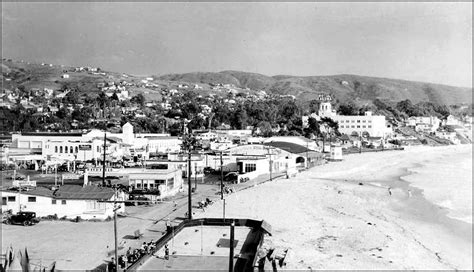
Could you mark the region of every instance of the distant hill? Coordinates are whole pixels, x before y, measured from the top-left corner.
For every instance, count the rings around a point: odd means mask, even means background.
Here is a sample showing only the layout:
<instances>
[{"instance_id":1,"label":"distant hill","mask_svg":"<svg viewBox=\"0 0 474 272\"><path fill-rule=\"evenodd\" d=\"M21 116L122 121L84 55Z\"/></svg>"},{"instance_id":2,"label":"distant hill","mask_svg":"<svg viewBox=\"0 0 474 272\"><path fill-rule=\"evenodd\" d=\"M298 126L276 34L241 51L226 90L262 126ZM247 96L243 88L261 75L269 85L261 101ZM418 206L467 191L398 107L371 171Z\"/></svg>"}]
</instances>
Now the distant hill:
<instances>
[{"instance_id":1,"label":"distant hill","mask_svg":"<svg viewBox=\"0 0 474 272\"><path fill-rule=\"evenodd\" d=\"M158 77L159 79L192 83L214 83L233 84L238 87L260 90L264 90L270 93L295 95L299 100L308 101L316 98L318 94L323 93L331 94L333 97L342 102L352 101L363 103L371 101L377 98L383 100L395 102L408 99L415 103L423 101L449 105L463 103L470 103L472 100L472 88L467 88L420 82L409 81L394 79L371 77L354 75L310 76L305 77L281 75L272 77L259 74L235 71L223 71L216 73L192 73L165 75Z\"/></svg>"},{"instance_id":2,"label":"distant hill","mask_svg":"<svg viewBox=\"0 0 474 272\"><path fill-rule=\"evenodd\" d=\"M102 75L83 72L79 73L73 72L75 67L70 67L58 65L37 64L20 61L2 60L1 66L2 70L1 78L4 89L11 89L22 85L28 89L33 88L50 88L56 90L66 87L79 89L81 93L88 94L99 92L98 84L111 81L118 82L124 80L134 84L127 88L132 95L141 93L151 100L161 100L160 91L167 88L176 88L179 83L198 84L204 88L197 91L204 93L213 91L208 84L232 84L246 92L246 88L253 90L263 90L270 94L294 95L299 102L307 102L318 97L322 93L330 94L339 102L353 101L359 104L369 104L376 98L386 101L393 102L409 99L414 103L425 101L448 105L466 103L472 103L472 88L466 88L428 83L353 75L311 76L304 77L283 75L273 76L238 71L202 72L154 76L152 82L157 86L149 88L140 83L145 77L139 76L125 75L119 71L113 72L106 72ZM65 79L60 77L64 73L68 73L70 78Z\"/></svg>"}]
</instances>

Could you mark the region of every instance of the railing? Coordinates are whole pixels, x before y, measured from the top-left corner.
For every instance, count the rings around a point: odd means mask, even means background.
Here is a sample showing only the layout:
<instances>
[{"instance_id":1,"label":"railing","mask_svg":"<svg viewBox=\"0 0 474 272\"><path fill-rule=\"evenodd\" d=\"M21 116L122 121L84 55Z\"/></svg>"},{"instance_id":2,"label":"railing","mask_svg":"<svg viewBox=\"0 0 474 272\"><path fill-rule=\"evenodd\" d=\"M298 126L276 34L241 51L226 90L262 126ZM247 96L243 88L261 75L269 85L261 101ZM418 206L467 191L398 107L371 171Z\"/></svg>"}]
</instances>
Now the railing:
<instances>
[{"instance_id":1,"label":"railing","mask_svg":"<svg viewBox=\"0 0 474 272\"><path fill-rule=\"evenodd\" d=\"M155 247L154 251L150 254L146 254L140 258L126 269L126 271L137 271L141 265L151 258L153 254L163 247L178 233L186 227L201 226L201 225L208 226L230 226L234 222L235 226L244 226L252 228L259 228L263 231L269 232L267 223L263 221L254 220L250 219L234 219L226 218L228 219L214 218L203 218L199 219L186 220L180 223L179 225L172 227L172 231L169 231L157 241L155 243ZM255 266L257 259L257 254L255 253L252 260L252 266Z\"/></svg>"}]
</instances>

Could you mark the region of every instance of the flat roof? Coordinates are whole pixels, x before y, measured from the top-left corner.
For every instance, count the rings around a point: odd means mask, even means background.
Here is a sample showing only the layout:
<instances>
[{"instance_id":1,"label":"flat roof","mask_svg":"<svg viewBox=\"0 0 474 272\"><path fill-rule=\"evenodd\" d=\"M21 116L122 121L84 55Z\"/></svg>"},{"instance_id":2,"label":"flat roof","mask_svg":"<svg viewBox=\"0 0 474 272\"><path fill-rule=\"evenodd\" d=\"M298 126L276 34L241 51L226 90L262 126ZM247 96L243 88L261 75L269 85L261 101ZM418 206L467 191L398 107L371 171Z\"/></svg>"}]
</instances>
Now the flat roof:
<instances>
[{"instance_id":1,"label":"flat roof","mask_svg":"<svg viewBox=\"0 0 474 272\"><path fill-rule=\"evenodd\" d=\"M168 243L170 256L168 260L164 259L164 247L159 249L153 256L137 269L140 271L155 270L219 270L228 269L230 246L230 226L212 226L206 225L202 226L198 226L186 227L174 236ZM240 258L245 258L245 254L242 250L244 244L252 232L252 228L244 226L236 226L234 230L234 256L241 254ZM234 258L234 266L238 259Z\"/></svg>"}]
</instances>

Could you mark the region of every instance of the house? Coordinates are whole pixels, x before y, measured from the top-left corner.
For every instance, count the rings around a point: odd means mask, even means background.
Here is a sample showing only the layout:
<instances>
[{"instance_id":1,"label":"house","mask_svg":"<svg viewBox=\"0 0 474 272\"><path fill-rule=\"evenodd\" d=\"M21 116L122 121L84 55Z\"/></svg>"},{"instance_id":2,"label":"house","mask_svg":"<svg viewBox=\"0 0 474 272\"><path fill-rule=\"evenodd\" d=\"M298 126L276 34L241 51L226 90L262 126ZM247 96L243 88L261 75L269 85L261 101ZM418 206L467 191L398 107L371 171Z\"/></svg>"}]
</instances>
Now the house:
<instances>
[{"instance_id":1,"label":"house","mask_svg":"<svg viewBox=\"0 0 474 272\"><path fill-rule=\"evenodd\" d=\"M30 211L35 212L38 217L52 216L55 215L59 218L75 218L79 216L83 219L98 219L103 220L113 216L114 203L101 202L104 201L125 200L125 194L122 192L115 193L112 188L87 185L83 186L75 185L65 185L58 188L30 187L18 194L18 189L4 189L0 191L2 199L2 210L11 210L15 213L21 211ZM125 205L121 205L117 212L121 213L125 212Z\"/></svg>"},{"instance_id":2,"label":"house","mask_svg":"<svg viewBox=\"0 0 474 272\"><path fill-rule=\"evenodd\" d=\"M414 131L432 132L436 131L439 127L441 122L437 117L433 116L426 117L422 116L411 116L413 117L409 117L406 121L406 126L412 127L416 130Z\"/></svg>"},{"instance_id":3,"label":"house","mask_svg":"<svg viewBox=\"0 0 474 272\"><path fill-rule=\"evenodd\" d=\"M145 191L144 194L147 195L146 191L150 192L148 197L152 200L157 200L156 197L160 197L160 198L172 196L176 194L183 189L183 182L181 170L177 169L138 169L134 172L128 173L129 184L133 189ZM156 194L151 193L156 191Z\"/></svg>"}]
</instances>

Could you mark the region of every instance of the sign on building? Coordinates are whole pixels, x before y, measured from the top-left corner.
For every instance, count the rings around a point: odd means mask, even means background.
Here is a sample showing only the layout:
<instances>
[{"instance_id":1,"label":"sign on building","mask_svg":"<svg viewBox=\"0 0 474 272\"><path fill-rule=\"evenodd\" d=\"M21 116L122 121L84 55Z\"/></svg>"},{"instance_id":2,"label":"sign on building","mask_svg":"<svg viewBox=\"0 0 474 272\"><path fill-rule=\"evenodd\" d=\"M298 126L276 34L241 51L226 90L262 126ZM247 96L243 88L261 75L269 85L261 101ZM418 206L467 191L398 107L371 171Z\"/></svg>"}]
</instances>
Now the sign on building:
<instances>
[{"instance_id":1,"label":"sign on building","mask_svg":"<svg viewBox=\"0 0 474 272\"><path fill-rule=\"evenodd\" d=\"M90 145L79 145L79 150L84 151L88 151L92 150L92 146Z\"/></svg>"}]
</instances>

